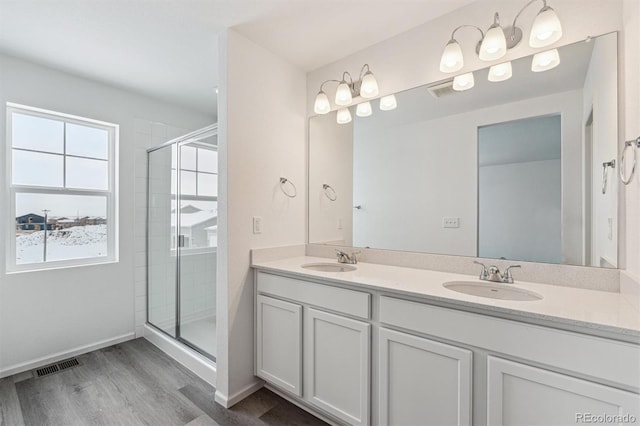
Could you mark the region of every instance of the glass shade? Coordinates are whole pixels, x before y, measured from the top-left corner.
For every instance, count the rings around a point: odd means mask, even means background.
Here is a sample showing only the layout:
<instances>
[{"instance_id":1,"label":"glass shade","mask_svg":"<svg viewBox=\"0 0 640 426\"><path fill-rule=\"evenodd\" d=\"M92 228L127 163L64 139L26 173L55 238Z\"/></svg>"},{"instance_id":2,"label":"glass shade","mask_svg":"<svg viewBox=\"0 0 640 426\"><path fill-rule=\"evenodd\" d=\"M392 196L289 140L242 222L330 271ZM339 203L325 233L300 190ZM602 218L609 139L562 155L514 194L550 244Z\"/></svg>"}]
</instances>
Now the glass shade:
<instances>
[{"instance_id":1,"label":"glass shade","mask_svg":"<svg viewBox=\"0 0 640 426\"><path fill-rule=\"evenodd\" d=\"M372 115L372 108L370 102L366 101L368 102L361 103L357 105L356 111L356 115L360 117L367 117L371 115Z\"/></svg>"},{"instance_id":2,"label":"glass shade","mask_svg":"<svg viewBox=\"0 0 640 426\"><path fill-rule=\"evenodd\" d=\"M562 36L562 29L561 24L557 15L553 9L549 7L545 7L539 12L534 21L530 34L529 45L534 48L539 48L548 46L559 40Z\"/></svg>"},{"instance_id":3,"label":"glass shade","mask_svg":"<svg viewBox=\"0 0 640 426\"><path fill-rule=\"evenodd\" d=\"M560 64L560 59L559 54L557 48L552 50L546 51L538 53L533 56L531 70L534 72L540 72L549 70L554 68Z\"/></svg>"},{"instance_id":4,"label":"glass shade","mask_svg":"<svg viewBox=\"0 0 640 426\"><path fill-rule=\"evenodd\" d=\"M473 73L468 73L460 75L454 77L452 89L458 91L464 91L470 89L474 86L474 78Z\"/></svg>"},{"instance_id":5,"label":"glass shade","mask_svg":"<svg viewBox=\"0 0 640 426\"><path fill-rule=\"evenodd\" d=\"M337 111L337 123L340 124L344 124L348 123L352 121L352 117L350 112L348 108L342 108Z\"/></svg>"},{"instance_id":6,"label":"glass shade","mask_svg":"<svg viewBox=\"0 0 640 426\"><path fill-rule=\"evenodd\" d=\"M330 110L330 103L328 98L326 94L321 90L317 95L314 104L314 112L317 114L327 114Z\"/></svg>"},{"instance_id":7,"label":"glass shade","mask_svg":"<svg viewBox=\"0 0 640 426\"><path fill-rule=\"evenodd\" d=\"M449 73L454 72L459 70L463 67L464 63L461 47L455 39L451 39L448 43L445 48L442 55L440 65L440 71L445 73Z\"/></svg>"},{"instance_id":8,"label":"glass shade","mask_svg":"<svg viewBox=\"0 0 640 426\"><path fill-rule=\"evenodd\" d=\"M488 76L488 80L492 82L498 82L507 80L512 77L512 66L510 61L504 63L492 66L490 68Z\"/></svg>"},{"instance_id":9,"label":"glass shade","mask_svg":"<svg viewBox=\"0 0 640 426\"><path fill-rule=\"evenodd\" d=\"M360 94L362 98L368 99L372 98L378 95L379 91L378 85L376 80L373 74L369 71L363 76L360 90Z\"/></svg>"},{"instance_id":10,"label":"glass shade","mask_svg":"<svg viewBox=\"0 0 640 426\"><path fill-rule=\"evenodd\" d=\"M343 106L350 105L352 101L351 89L348 84L343 80L338 86L336 91L335 100L335 104Z\"/></svg>"},{"instance_id":11,"label":"glass shade","mask_svg":"<svg viewBox=\"0 0 640 426\"><path fill-rule=\"evenodd\" d=\"M504 56L507 50L506 44L506 40L503 29L497 24L495 24L490 27L482 41L479 53L479 59L486 61L490 61L498 59Z\"/></svg>"},{"instance_id":12,"label":"glass shade","mask_svg":"<svg viewBox=\"0 0 640 426\"><path fill-rule=\"evenodd\" d=\"M394 110L397 106L397 102L394 94L391 95L385 96L380 99L380 110L385 111Z\"/></svg>"}]
</instances>

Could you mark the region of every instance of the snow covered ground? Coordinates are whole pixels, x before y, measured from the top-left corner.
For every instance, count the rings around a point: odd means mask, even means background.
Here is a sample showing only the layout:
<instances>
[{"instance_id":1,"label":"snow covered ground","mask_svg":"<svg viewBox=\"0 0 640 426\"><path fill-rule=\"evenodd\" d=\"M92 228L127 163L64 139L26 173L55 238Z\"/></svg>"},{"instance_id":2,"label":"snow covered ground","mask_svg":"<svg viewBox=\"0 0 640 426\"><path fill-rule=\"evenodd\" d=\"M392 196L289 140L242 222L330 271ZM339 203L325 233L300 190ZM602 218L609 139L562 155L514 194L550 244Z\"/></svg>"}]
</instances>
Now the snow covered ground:
<instances>
[{"instance_id":1,"label":"snow covered ground","mask_svg":"<svg viewBox=\"0 0 640 426\"><path fill-rule=\"evenodd\" d=\"M47 261L54 261L107 256L108 252L107 239L107 225L89 225L73 227L64 230L48 231L47 240ZM16 264L24 264L42 262L44 246L44 231L39 231L28 234L18 234L16 238Z\"/></svg>"}]
</instances>

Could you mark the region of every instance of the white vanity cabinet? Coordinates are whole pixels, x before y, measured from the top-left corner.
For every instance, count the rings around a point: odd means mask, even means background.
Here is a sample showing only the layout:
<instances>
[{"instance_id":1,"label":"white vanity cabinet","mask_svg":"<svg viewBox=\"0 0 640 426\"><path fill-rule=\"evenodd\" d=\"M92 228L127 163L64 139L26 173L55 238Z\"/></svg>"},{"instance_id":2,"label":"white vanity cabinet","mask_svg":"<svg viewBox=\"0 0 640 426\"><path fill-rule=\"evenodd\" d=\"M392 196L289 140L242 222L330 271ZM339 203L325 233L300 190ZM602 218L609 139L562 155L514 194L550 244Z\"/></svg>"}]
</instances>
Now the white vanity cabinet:
<instances>
[{"instance_id":1,"label":"white vanity cabinet","mask_svg":"<svg viewBox=\"0 0 640 426\"><path fill-rule=\"evenodd\" d=\"M487 417L489 425L571 425L583 423L603 423L607 424L635 423L635 421L624 421L624 415L628 419L640 419L638 395L607 386L511 361L488 356L488 390ZM610 416L608 421L595 421L589 416Z\"/></svg>"},{"instance_id":2,"label":"white vanity cabinet","mask_svg":"<svg viewBox=\"0 0 640 426\"><path fill-rule=\"evenodd\" d=\"M302 396L302 305L287 302L258 294L256 309L257 320L256 325L256 367L257 375L297 396Z\"/></svg>"},{"instance_id":3,"label":"white vanity cabinet","mask_svg":"<svg viewBox=\"0 0 640 426\"><path fill-rule=\"evenodd\" d=\"M287 392L346 424L359 425L370 425L370 419L371 323L370 325L371 295L367 293L265 273L258 271L256 290L256 375L282 390Z\"/></svg>"},{"instance_id":4,"label":"white vanity cabinet","mask_svg":"<svg viewBox=\"0 0 640 426\"><path fill-rule=\"evenodd\" d=\"M305 318L305 347L304 354L305 400L350 424L359 425L369 425L370 326L368 323L321 311L308 307Z\"/></svg>"},{"instance_id":5,"label":"white vanity cabinet","mask_svg":"<svg viewBox=\"0 0 640 426\"><path fill-rule=\"evenodd\" d=\"M429 300L370 287L361 292L356 285L340 285L314 277L310 281L258 271L256 275L256 375L296 399L307 408L342 424L386 426L473 425L572 425L584 423L631 423L640 421L640 345L521 321L518 312L508 318L468 311L463 308L437 306Z\"/></svg>"},{"instance_id":6,"label":"white vanity cabinet","mask_svg":"<svg viewBox=\"0 0 640 426\"><path fill-rule=\"evenodd\" d=\"M386 328L380 328L379 333L379 425L408 426L432 424L437 425L470 425L472 408L472 351Z\"/></svg>"}]
</instances>

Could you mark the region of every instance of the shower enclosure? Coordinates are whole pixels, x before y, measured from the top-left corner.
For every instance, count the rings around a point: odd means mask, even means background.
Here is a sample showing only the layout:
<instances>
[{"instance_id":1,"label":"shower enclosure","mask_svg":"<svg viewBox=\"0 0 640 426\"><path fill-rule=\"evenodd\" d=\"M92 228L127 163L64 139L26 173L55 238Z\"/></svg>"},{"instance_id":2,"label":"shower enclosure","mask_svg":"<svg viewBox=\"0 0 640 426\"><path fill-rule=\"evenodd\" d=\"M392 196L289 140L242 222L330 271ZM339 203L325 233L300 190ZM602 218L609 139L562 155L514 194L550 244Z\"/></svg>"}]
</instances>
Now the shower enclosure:
<instances>
[{"instance_id":1,"label":"shower enclosure","mask_svg":"<svg viewBox=\"0 0 640 426\"><path fill-rule=\"evenodd\" d=\"M217 125L212 125L148 150L148 172L147 287L147 322L164 333L215 361L216 351L216 315L217 213L218 175Z\"/></svg>"}]
</instances>

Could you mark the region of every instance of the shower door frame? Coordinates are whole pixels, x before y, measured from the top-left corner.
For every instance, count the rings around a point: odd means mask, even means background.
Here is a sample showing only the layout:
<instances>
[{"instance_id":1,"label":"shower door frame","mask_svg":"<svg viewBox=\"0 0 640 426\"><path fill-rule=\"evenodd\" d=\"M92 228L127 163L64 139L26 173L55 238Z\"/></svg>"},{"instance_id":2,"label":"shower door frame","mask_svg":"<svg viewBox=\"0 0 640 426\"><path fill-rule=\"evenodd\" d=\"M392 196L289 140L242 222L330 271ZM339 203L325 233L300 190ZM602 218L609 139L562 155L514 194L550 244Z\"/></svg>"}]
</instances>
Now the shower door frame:
<instances>
[{"instance_id":1,"label":"shower door frame","mask_svg":"<svg viewBox=\"0 0 640 426\"><path fill-rule=\"evenodd\" d=\"M193 343L181 337L180 329L181 321L180 313L181 291L181 264L180 260L181 252L179 241L180 224L181 216L179 213L179 206L181 197L180 184L180 147L196 140L218 135L218 124L213 124L170 140L155 147L147 149L147 211L146 234L145 249L146 247L146 269L147 273L146 286L146 324L195 351L206 358L216 362L216 356L205 351ZM172 145L176 145L176 231L175 239L176 247L176 268L175 287L176 293L175 320L175 337L170 334L161 328L150 322L149 317L149 299L150 291L149 268L150 252L149 248L150 224L150 167L149 154L155 151L163 149L171 149ZM217 257L217 246L216 248L216 259ZM219 149L216 144L216 151ZM216 283L216 293L217 291L217 281ZM218 198L216 195L216 203Z\"/></svg>"}]
</instances>

